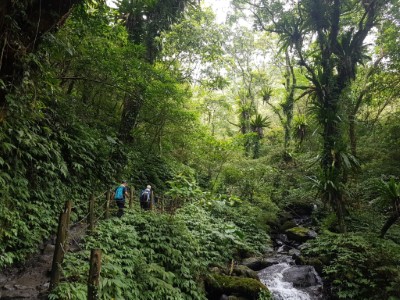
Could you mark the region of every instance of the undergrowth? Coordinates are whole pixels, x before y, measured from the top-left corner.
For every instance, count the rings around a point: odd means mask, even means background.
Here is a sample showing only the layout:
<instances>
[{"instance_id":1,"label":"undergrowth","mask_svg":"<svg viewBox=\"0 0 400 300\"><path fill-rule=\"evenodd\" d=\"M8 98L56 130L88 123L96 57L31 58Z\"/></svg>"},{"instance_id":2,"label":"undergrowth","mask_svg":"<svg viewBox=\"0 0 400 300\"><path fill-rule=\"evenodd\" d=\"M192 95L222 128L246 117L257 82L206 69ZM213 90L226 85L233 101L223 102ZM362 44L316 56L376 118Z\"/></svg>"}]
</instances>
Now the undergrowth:
<instances>
[{"instance_id":1,"label":"undergrowth","mask_svg":"<svg viewBox=\"0 0 400 300\"><path fill-rule=\"evenodd\" d=\"M162 214L132 210L128 211L121 219L113 218L99 224L94 234L87 237L83 246L85 250L67 255L63 268L65 279L50 295L49 299L86 299L87 291L86 283L89 270L88 260L90 249L98 248L102 250L102 264L99 294L99 299L207 299L202 283L208 267L211 263L217 263L224 264L244 253L258 253L269 240L267 234L260 229L250 226L238 226L234 220L225 220L212 214L208 209L192 204L188 204L173 215ZM242 224L251 223L250 215L240 215L237 221ZM254 243L250 243L250 235L252 241L258 240Z\"/></svg>"},{"instance_id":2,"label":"undergrowth","mask_svg":"<svg viewBox=\"0 0 400 300\"><path fill-rule=\"evenodd\" d=\"M399 288L400 282L400 255L398 249L398 244L388 240L377 239L375 235L357 234L354 233L342 235L329 233L325 232L315 240L311 242L304 251L309 263L313 263L321 266L324 279L334 299L400 299L400 292Z\"/></svg>"}]
</instances>

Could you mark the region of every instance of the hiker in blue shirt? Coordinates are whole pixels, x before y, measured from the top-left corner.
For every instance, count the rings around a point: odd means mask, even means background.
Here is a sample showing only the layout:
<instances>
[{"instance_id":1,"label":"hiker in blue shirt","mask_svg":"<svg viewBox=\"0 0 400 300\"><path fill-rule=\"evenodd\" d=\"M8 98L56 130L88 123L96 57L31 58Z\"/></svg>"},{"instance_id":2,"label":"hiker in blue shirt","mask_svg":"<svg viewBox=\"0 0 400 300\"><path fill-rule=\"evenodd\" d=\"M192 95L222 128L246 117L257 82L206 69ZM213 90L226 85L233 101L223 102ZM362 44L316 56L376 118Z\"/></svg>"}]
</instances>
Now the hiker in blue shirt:
<instances>
[{"instance_id":1,"label":"hiker in blue shirt","mask_svg":"<svg viewBox=\"0 0 400 300\"><path fill-rule=\"evenodd\" d=\"M117 216L120 217L123 215L125 206L125 198L128 197L129 197L127 185L127 181L124 180L114 191L113 196L114 200L115 200L118 207L118 209Z\"/></svg>"}]
</instances>

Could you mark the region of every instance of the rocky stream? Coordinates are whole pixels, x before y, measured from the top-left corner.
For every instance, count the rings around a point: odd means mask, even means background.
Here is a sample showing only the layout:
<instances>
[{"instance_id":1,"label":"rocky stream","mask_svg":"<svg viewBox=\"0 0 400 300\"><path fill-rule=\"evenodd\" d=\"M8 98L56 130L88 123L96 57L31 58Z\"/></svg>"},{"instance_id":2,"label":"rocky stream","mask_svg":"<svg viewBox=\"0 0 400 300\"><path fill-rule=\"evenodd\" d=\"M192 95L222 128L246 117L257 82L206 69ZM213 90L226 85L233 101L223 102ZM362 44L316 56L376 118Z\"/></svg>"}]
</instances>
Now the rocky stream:
<instances>
[{"instance_id":1,"label":"rocky stream","mask_svg":"<svg viewBox=\"0 0 400 300\"><path fill-rule=\"evenodd\" d=\"M279 221L275 229L276 232L271 236L273 243L273 249L270 249L261 260L246 260L242 263L257 271L260 281L267 286L271 293L274 300L314 300L325 299L323 292L323 283L321 278L316 271L313 266L296 264L306 241L310 239L314 239L317 235L312 225L311 218L314 207L308 206L300 206L298 207L289 207Z\"/></svg>"},{"instance_id":2,"label":"rocky stream","mask_svg":"<svg viewBox=\"0 0 400 300\"><path fill-rule=\"evenodd\" d=\"M306 241L316 238L317 234L312 225L311 219L312 213L314 208L309 206L299 206L297 207L289 207L281 216L278 222L273 226L271 235L272 243L261 257L252 257L244 259L239 265L227 269L215 268L211 271L218 275L206 287L208 290L209 299L216 300L223 300L227 299L232 300L256 300L258 294L256 291L267 287L271 295L273 300L313 300L328 299L324 294L324 289L322 280L316 271L313 266L297 264L300 260L302 250L305 246ZM237 277L247 279L243 281L238 280ZM235 282L235 286L229 283L230 281ZM261 283L261 286L256 283Z\"/></svg>"}]
</instances>

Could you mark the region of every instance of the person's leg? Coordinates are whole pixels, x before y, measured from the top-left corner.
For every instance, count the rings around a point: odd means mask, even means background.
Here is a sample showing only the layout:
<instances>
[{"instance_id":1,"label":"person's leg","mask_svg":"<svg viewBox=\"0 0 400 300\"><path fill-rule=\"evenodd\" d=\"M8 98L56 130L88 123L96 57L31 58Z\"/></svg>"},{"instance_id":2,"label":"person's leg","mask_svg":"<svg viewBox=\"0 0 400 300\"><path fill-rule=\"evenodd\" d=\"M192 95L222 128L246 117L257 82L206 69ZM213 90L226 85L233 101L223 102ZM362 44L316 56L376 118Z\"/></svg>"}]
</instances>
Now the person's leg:
<instances>
[{"instance_id":1,"label":"person's leg","mask_svg":"<svg viewBox=\"0 0 400 300\"><path fill-rule=\"evenodd\" d=\"M117 217L122 217L122 216L124 213L124 201L117 201L118 210L117 215Z\"/></svg>"}]
</instances>

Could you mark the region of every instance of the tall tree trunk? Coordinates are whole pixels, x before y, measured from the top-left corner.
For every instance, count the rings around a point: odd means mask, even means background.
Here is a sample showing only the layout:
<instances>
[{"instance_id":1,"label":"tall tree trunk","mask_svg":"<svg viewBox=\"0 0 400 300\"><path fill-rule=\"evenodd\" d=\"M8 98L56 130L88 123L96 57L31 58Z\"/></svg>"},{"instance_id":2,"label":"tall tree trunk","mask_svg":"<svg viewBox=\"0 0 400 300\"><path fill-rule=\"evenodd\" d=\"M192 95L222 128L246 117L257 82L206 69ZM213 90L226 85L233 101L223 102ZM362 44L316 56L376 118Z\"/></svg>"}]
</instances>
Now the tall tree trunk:
<instances>
[{"instance_id":1,"label":"tall tree trunk","mask_svg":"<svg viewBox=\"0 0 400 300\"><path fill-rule=\"evenodd\" d=\"M357 155L357 143L356 130L356 126L355 121L356 117L355 115L351 115L350 117L349 115L349 133L350 147L352 155L355 156Z\"/></svg>"},{"instance_id":2,"label":"tall tree trunk","mask_svg":"<svg viewBox=\"0 0 400 300\"><path fill-rule=\"evenodd\" d=\"M380 234L380 236L382 239L388 230L400 217L399 211L394 211L387 220L382 228Z\"/></svg>"},{"instance_id":3,"label":"tall tree trunk","mask_svg":"<svg viewBox=\"0 0 400 300\"><path fill-rule=\"evenodd\" d=\"M240 128L242 134L246 134L250 132L250 113L247 109L243 108L241 113ZM244 141L245 153L246 156L249 156L250 154L252 143L251 139L247 136Z\"/></svg>"},{"instance_id":4,"label":"tall tree trunk","mask_svg":"<svg viewBox=\"0 0 400 300\"><path fill-rule=\"evenodd\" d=\"M286 80L285 86L286 92L286 96L285 101L283 105L283 111L286 117L286 120L284 124L284 130L285 134L284 139L284 157L286 158L290 157L288 154L288 149L290 145L291 138L292 124L293 116L294 100L294 96L296 81L296 75L295 77L293 66L290 59L288 50L287 48L285 52L286 70L285 74Z\"/></svg>"},{"instance_id":5,"label":"tall tree trunk","mask_svg":"<svg viewBox=\"0 0 400 300\"><path fill-rule=\"evenodd\" d=\"M168 1L162 0L156 0L140 8L134 0L130 2L130 8L126 11L127 15L126 24L125 24L130 40L133 44L145 46L146 50L143 58L150 64L154 64L156 60L157 56L161 49L156 39L163 30L168 30L173 23L179 20L183 13L186 6L190 1L186 0L172 0ZM119 133L120 139L125 143L133 142L130 134L132 130L136 125L137 121L137 117L141 109L144 102L145 92L144 86L137 89L134 96L125 98L123 106L122 118Z\"/></svg>"},{"instance_id":6,"label":"tall tree trunk","mask_svg":"<svg viewBox=\"0 0 400 300\"><path fill-rule=\"evenodd\" d=\"M324 177L324 182L325 188L323 192L325 201L330 204L333 209L335 210L341 232L346 232L346 228L344 219L345 215L345 210L342 192L340 186L343 180L343 173L340 155L342 144L342 134L340 127L336 119L340 114L339 107L339 95L333 92L331 97L326 96L323 101L324 110L322 113L327 116L324 124L322 160L321 160Z\"/></svg>"},{"instance_id":7,"label":"tall tree trunk","mask_svg":"<svg viewBox=\"0 0 400 300\"><path fill-rule=\"evenodd\" d=\"M57 29L66 20L73 5L82 2L82 0L40 0L24 1L2 0L0 6L0 80L5 86L5 88L0 88L0 122L6 119L7 107L6 95L12 91L14 87L20 85L23 77L24 68L23 61L27 54L34 52L40 42L41 37L48 31Z\"/></svg>"},{"instance_id":8,"label":"tall tree trunk","mask_svg":"<svg viewBox=\"0 0 400 300\"><path fill-rule=\"evenodd\" d=\"M142 87L136 87L134 94L130 95L126 95L124 100L120 126L118 136L121 141L126 144L132 143L133 139L131 134L137 123L137 119L140 110L143 104L143 96L144 92Z\"/></svg>"}]
</instances>

